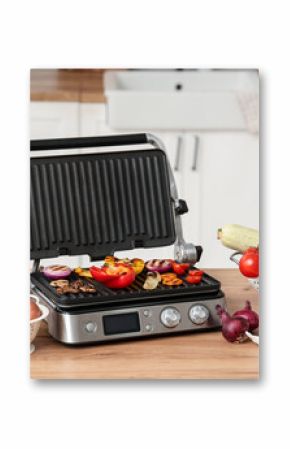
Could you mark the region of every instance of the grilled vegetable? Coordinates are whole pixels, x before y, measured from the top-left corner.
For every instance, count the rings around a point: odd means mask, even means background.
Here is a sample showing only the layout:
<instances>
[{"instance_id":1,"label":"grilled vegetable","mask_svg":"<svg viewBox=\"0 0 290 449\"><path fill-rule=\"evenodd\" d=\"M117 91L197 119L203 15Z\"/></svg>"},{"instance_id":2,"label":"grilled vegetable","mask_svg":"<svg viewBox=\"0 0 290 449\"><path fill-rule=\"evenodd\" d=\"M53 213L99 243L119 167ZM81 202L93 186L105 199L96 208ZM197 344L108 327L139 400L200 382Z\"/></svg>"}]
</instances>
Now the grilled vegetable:
<instances>
[{"instance_id":1,"label":"grilled vegetable","mask_svg":"<svg viewBox=\"0 0 290 449\"><path fill-rule=\"evenodd\" d=\"M135 272L133 268L128 266L121 266L119 267L115 267L120 269L118 277L115 277L107 282L106 281L106 286L110 288L117 289L121 289L127 287L132 284L135 279Z\"/></svg>"},{"instance_id":2,"label":"grilled vegetable","mask_svg":"<svg viewBox=\"0 0 290 449\"><path fill-rule=\"evenodd\" d=\"M192 269L188 271L188 275L190 276L199 277L203 275L205 273L201 270L196 269Z\"/></svg>"},{"instance_id":3,"label":"grilled vegetable","mask_svg":"<svg viewBox=\"0 0 290 449\"><path fill-rule=\"evenodd\" d=\"M82 292L88 293L92 293L96 292L96 288L90 284L85 284L81 286L80 285L79 290Z\"/></svg>"},{"instance_id":4,"label":"grilled vegetable","mask_svg":"<svg viewBox=\"0 0 290 449\"><path fill-rule=\"evenodd\" d=\"M172 264L171 260L167 259L152 259L148 261L147 261L145 265L148 271L156 271L160 273L163 273L168 271L172 268Z\"/></svg>"},{"instance_id":5,"label":"grilled vegetable","mask_svg":"<svg viewBox=\"0 0 290 449\"><path fill-rule=\"evenodd\" d=\"M157 272L149 272L147 275L143 288L146 290L151 290L156 289L158 285L161 281L161 275Z\"/></svg>"},{"instance_id":6,"label":"grilled vegetable","mask_svg":"<svg viewBox=\"0 0 290 449\"><path fill-rule=\"evenodd\" d=\"M90 267L90 272L93 278L97 281L103 283L105 283L119 276L119 270L118 270L113 266L104 266L100 268L100 267L99 267L94 266Z\"/></svg>"},{"instance_id":7,"label":"grilled vegetable","mask_svg":"<svg viewBox=\"0 0 290 449\"><path fill-rule=\"evenodd\" d=\"M118 259L117 257L111 256L106 256L105 261L105 265L113 266L121 263L122 264L132 267L134 270L136 275L140 274L143 270L145 265L145 262L141 259L137 258L131 259L126 258L124 259Z\"/></svg>"},{"instance_id":8,"label":"grilled vegetable","mask_svg":"<svg viewBox=\"0 0 290 449\"><path fill-rule=\"evenodd\" d=\"M218 234L217 236L221 241L223 245L229 248L242 252L246 251L250 247L258 247L259 243L259 233L256 229L249 228L235 224L229 224L231 225L226 225L222 228L218 230Z\"/></svg>"},{"instance_id":9,"label":"grilled vegetable","mask_svg":"<svg viewBox=\"0 0 290 449\"><path fill-rule=\"evenodd\" d=\"M53 280L62 279L66 278L71 274L71 270L68 266L62 265L52 265L44 268L43 273L46 278Z\"/></svg>"},{"instance_id":10,"label":"grilled vegetable","mask_svg":"<svg viewBox=\"0 0 290 449\"><path fill-rule=\"evenodd\" d=\"M84 269L80 267L79 267L74 270L80 277L91 278L92 278L92 275L89 269Z\"/></svg>"},{"instance_id":11,"label":"grilled vegetable","mask_svg":"<svg viewBox=\"0 0 290 449\"><path fill-rule=\"evenodd\" d=\"M161 274L161 278L162 280L167 279L172 279L177 278L177 277L176 273L172 273L169 272Z\"/></svg>"},{"instance_id":12,"label":"grilled vegetable","mask_svg":"<svg viewBox=\"0 0 290 449\"><path fill-rule=\"evenodd\" d=\"M120 260L119 259L113 256L109 255L110 256L106 256L104 262L105 265L115 265L116 262Z\"/></svg>"},{"instance_id":13,"label":"grilled vegetable","mask_svg":"<svg viewBox=\"0 0 290 449\"><path fill-rule=\"evenodd\" d=\"M61 280L55 280L50 282L50 284L51 286L57 288L57 287L61 287L68 286L69 285L69 281L64 279L59 279Z\"/></svg>"},{"instance_id":14,"label":"grilled vegetable","mask_svg":"<svg viewBox=\"0 0 290 449\"><path fill-rule=\"evenodd\" d=\"M56 291L59 295L72 293L75 294L82 292L87 293L92 293L96 292L96 288L91 284L90 283L86 283L82 280L75 280L77 281L67 282L68 283L57 287ZM53 281L56 282L61 282L59 281Z\"/></svg>"},{"instance_id":15,"label":"grilled vegetable","mask_svg":"<svg viewBox=\"0 0 290 449\"><path fill-rule=\"evenodd\" d=\"M96 289L92 284L84 282L83 280L75 280L77 281L72 281L70 284L70 288L75 289L78 291L83 292L91 293L96 292Z\"/></svg>"},{"instance_id":16,"label":"grilled vegetable","mask_svg":"<svg viewBox=\"0 0 290 449\"><path fill-rule=\"evenodd\" d=\"M56 289L57 294L60 295L67 294L71 294L69 293L75 294L79 293L79 290L76 288L73 287L69 285L68 286L60 287Z\"/></svg>"},{"instance_id":17,"label":"grilled vegetable","mask_svg":"<svg viewBox=\"0 0 290 449\"><path fill-rule=\"evenodd\" d=\"M202 278L202 277L204 273L202 270L189 270L188 275L185 279L188 283L193 284L198 284L201 282Z\"/></svg>"},{"instance_id":18,"label":"grilled vegetable","mask_svg":"<svg viewBox=\"0 0 290 449\"><path fill-rule=\"evenodd\" d=\"M131 259L132 267L134 270L136 275L140 274L144 269L145 265L145 264L144 260L137 258L133 258L135 259Z\"/></svg>"},{"instance_id":19,"label":"grilled vegetable","mask_svg":"<svg viewBox=\"0 0 290 449\"><path fill-rule=\"evenodd\" d=\"M202 278L202 273L198 275L189 275L185 277L185 281L190 284L199 284L201 282Z\"/></svg>"},{"instance_id":20,"label":"grilled vegetable","mask_svg":"<svg viewBox=\"0 0 290 449\"><path fill-rule=\"evenodd\" d=\"M168 272L170 273L165 273L161 275L162 283L165 285L171 286L175 286L183 284L183 280L179 279L176 273L172 273Z\"/></svg>"},{"instance_id":21,"label":"grilled vegetable","mask_svg":"<svg viewBox=\"0 0 290 449\"><path fill-rule=\"evenodd\" d=\"M183 283L183 281L176 276L175 278L166 278L162 279L162 283L165 285L171 286L175 286L182 285Z\"/></svg>"},{"instance_id":22,"label":"grilled vegetable","mask_svg":"<svg viewBox=\"0 0 290 449\"><path fill-rule=\"evenodd\" d=\"M133 268L129 266L122 264L117 264L119 265L109 266L105 265L100 268L94 266L90 267L90 271L94 279L99 282L104 283L107 287L119 289L120 288L124 288L130 285L135 279L135 272Z\"/></svg>"},{"instance_id":23,"label":"grilled vegetable","mask_svg":"<svg viewBox=\"0 0 290 449\"><path fill-rule=\"evenodd\" d=\"M189 269L190 265L189 263L179 263L174 261L172 262L172 266L174 273L175 273L179 275L184 275L188 269Z\"/></svg>"}]
</instances>

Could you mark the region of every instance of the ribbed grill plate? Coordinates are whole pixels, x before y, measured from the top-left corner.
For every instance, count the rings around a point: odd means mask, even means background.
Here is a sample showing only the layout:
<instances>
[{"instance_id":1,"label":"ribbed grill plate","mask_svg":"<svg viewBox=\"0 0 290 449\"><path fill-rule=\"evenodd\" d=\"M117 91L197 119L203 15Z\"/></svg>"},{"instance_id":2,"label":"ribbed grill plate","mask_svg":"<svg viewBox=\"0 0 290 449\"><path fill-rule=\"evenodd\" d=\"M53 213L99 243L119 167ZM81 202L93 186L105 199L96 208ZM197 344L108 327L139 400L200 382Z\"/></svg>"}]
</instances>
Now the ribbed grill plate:
<instances>
[{"instance_id":1,"label":"ribbed grill plate","mask_svg":"<svg viewBox=\"0 0 290 449\"><path fill-rule=\"evenodd\" d=\"M115 251L137 247L153 247L173 244L175 239L174 218L170 195L168 170L165 152L158 150L145 150L37 158L31 158L31 259L55 257L59 255L76 255L87 254L94 258L101 258Z\"/></svg>"},{"instance_id":2,"label":"ribbed grill plate","mask_svg":"<svg viewBox=\"0 0 290 449\"><path fill-rule=\"evenodd\" d=\"M42 272L36 272L31 274L31 280L34 285L59 308L72 310L78 308L85 308L90 306L96 308L101 307L105 308L114 305L120 307L125 304L133 306L143 301L152 301L152 302L168 300L179 297L183 298L186 296L194 297L206 294L217 293L220 288L220 283L212 277L204 273L201 283L195 285L186 283L185 276L182 276L183 284L179 286L168 286L160 283L155 290L145 290L143 287L146 277L146 271L137 276L137 277L132 285L126 288L117 290L110 289L104 285L92 279L87 280L84 278L80 278L75 272L71 275L70 280L75 280L79 279L94 285L96 289L96 293L85 293L58 295L55 288L51 286L49 282L44 276Z\"/></svg>"}]
</instances>

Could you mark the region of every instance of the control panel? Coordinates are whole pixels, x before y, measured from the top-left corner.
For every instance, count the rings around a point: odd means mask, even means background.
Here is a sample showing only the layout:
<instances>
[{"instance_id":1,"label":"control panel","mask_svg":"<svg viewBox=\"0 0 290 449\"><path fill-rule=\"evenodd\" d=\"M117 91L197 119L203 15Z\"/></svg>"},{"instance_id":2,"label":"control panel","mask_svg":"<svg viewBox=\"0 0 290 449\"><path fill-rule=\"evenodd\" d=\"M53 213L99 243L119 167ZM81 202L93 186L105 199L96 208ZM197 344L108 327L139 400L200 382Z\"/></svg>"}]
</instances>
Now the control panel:
<instances>
[{"instance_id":1,"label":"control panel","mask_svg":"<svg viewBox=\"0 0 290 449\"><path fill-rule=\"evenodd\" d=\"M78 327L81 334L79 337L82 341L102 341L125 338L176 332L191 331L203 329L216 328L220 326L220 321L215 309L216 304L224 305L223 298L210 299L199 302L184 302L165 305L155 305L144 307L137 307L130 309L95 312L88 314L83 314L78 316Z\"/></svg>"},{"instance_id":2,"label":"control panel","mask_svg":"<svg viewBox=\"0 0 290 449\"><path fill-rule=\"evenodd\" d=\"M56 310L47 300L45 303L49 309L49 314L47 319L49 332L53 337L62 342L69 344L75 344L93 342L101 342L105 341L149 336L190 331L198 331L202 329L212 329L220 327L220 319L216 311L216 306L219 305L226 308L224 297L221 291L215 298L204 298L200 301L188 301L157 304L129 308L105 310L74 314L66 313ZM42 294L36 290L35 292L42 302Z\"/></svg>"}]
</instances>

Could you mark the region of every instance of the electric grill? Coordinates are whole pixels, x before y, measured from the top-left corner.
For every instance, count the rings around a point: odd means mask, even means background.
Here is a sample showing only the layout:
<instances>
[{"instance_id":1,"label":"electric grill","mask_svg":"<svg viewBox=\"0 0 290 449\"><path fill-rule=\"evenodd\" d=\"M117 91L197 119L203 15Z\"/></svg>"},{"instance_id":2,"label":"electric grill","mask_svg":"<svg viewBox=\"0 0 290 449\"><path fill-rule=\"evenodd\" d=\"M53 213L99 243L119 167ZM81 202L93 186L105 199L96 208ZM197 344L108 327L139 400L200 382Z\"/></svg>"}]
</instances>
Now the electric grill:
<instances>
[{"instance_id":1,"label":"electric grill","mask_svg":"<svg viewBox=\"0 0 290 449\"><path fill-rule=\"evenodd\" d=\"M205 273L200 284L187 284L184 278L181 286L169 286L161 284L154 290L143 290L147 270L137 276L133 284L126 288L113 290L92 279L81 278L73 271L69 280L81 280L95 287L96 293L80 293L58 294L41 272L40 259L69 255L89 255L91 261L101 260L117 251L138 248L151 248L174 244L174 258L180 262L190 261L193 265L200 260L202 247L183 241L181 215L187 212L186 202L178 198L175 182L162 142L150 134L133 134L96 137L31 141L31 257L34 261L31 276L31 289L50 310L47 320L49 332L55 339L68 344L95 343L119 339L172 334L180 332L216 329L221 325L215 309L216 304L224 305L224 297L218 281Z\"/></svg>"}]
</instances>

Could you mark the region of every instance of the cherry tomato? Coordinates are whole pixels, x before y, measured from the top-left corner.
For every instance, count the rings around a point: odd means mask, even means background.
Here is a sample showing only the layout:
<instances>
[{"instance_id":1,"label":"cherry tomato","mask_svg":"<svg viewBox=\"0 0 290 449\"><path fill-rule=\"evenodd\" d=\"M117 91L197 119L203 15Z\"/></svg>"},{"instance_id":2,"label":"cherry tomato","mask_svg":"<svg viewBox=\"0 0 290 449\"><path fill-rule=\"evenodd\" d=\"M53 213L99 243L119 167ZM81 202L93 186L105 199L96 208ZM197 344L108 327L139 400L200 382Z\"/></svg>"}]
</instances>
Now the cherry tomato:
<instances>
[{"instance_id":1,"label":"cherry tomato","mask_svg":"<svg viewBox=\"0 0 290 449\"><path fill-rule=\"evenodd\" d=\"M194 277L202 277L202 276L204 272L201 270L189 270L188 275Z\"/></svg>"},{"instance_id":2,"label":"cherry tomato","mask_svg":"<svg viewBox=\"0 0 290 449\"><path fill-rule=\"evenodd\" d=\"M189 263L182 263L174 262L173 260L172 264L173 270L176 274L180 275L184 275L188 269L190 265Z\"/></svg>"},{"instance_id":3,"label":"cherry tomato","mask_svg":"<svg viewBox=\"0 0 290 449\"><path fill-rule=\"evenodd\" d=\"M259 250L256 248L249 248L243 255L241 259L240 258L239 267L240 271L245 277L254 278L258 277L259 275Z\"/></svg>"},{"instance_id":4,"label":"cherry tomato","mask_svg":"<svg viewBox=\"0 0 290 449\"><path fill-rule=\"evenodd\" d=\"M201 282L202 276L203 275L197 276L192 276L188 275L185 279L186 282L190 284L199 284Z\"/></svg>"}]
</instances>

